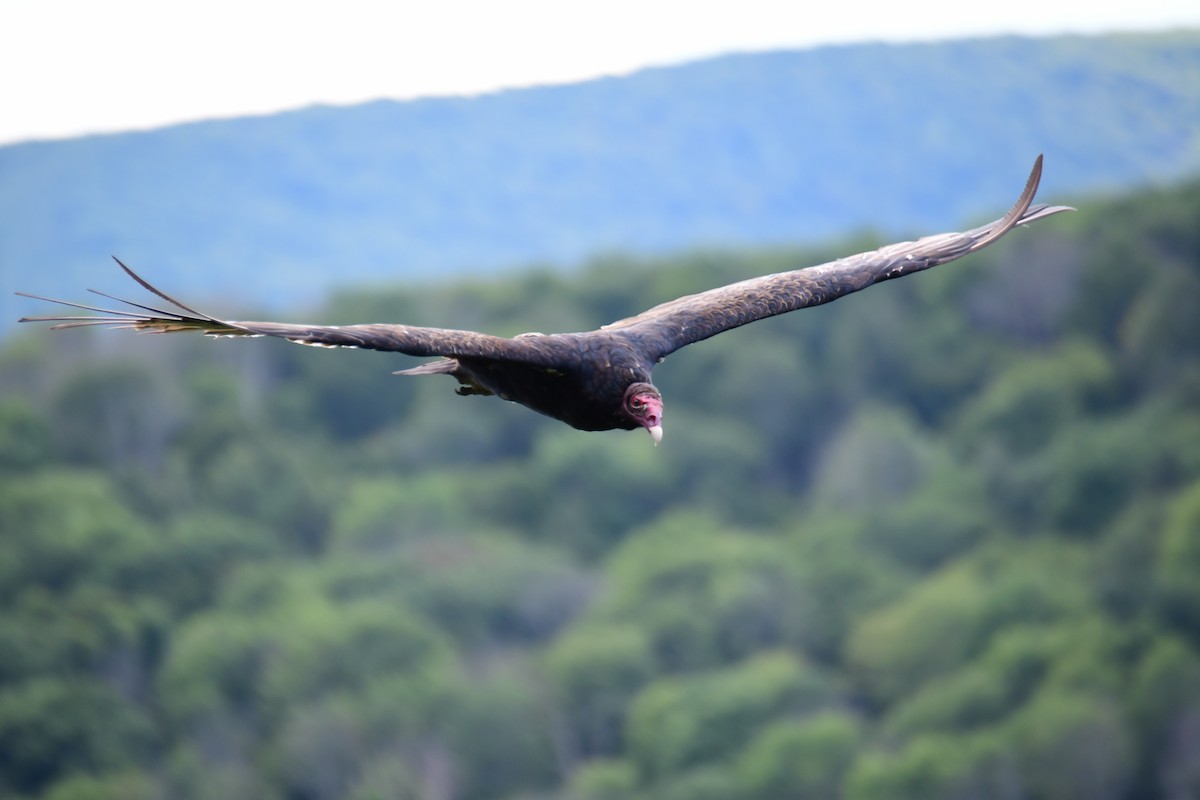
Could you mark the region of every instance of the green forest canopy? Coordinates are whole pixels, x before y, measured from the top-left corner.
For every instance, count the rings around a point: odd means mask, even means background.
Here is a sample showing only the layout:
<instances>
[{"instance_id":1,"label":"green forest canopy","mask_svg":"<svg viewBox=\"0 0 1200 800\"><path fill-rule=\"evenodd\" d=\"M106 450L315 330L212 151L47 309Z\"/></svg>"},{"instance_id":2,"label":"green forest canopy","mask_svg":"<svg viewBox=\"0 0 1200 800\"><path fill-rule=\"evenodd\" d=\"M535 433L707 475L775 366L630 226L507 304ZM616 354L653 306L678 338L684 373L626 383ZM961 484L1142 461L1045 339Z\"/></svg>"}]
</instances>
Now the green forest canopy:
<instances>
[{"instance_id":1,"label":"green forest canopy","mask_svg":"<svg viewBox=\"0 0 1200 800\"><path fill-rule=\"evenodd\" d=\"M672 356L655 375L669 402L669 435L656 450L644 436L579 433L496 399L454 398L450 380L391 377L408 359L260 342L35 331L7 342L0 360L0 796L31 799L622 798L1138 798L1194 796L1200 789L1200 234L1200 183L1100 203L1015 236L979 256L834 303L732 332ZM326 304L327 321L398 320L514 332L589 328L674 295L831 256L835 251L698 252L650 260L608 257L574 278L546 270L480 283L337 294Z\"/></svg>"}]
</instances>

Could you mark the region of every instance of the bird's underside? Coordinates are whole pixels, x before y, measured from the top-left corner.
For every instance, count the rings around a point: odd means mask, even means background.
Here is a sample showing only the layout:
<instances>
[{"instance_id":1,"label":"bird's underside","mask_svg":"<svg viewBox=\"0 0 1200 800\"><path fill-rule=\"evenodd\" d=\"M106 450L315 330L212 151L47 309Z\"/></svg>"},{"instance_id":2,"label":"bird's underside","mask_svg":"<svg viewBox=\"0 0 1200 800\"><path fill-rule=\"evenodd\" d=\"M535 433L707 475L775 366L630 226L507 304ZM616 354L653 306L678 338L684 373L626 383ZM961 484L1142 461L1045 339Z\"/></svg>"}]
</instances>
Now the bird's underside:
<instances>
[{"instance_id":1,"label":"bird's underside","mask_svg":"<svg viewBox=\"0 0 1200 800\"><path fill-rule=\"evenodd\" d=\"M754 278L673 300L591 332L543 335L529 334L507 338L469 331L392 324L318 325L222 320L189 307L158 290L118 260L120 267L139 284L170 306L165 309L121 299L95 290L91 292L126 305L128 309L109 309L21 293L16 294L90 312L83 315L46 315L21 318L20 322L54 322L54 329L95 326L125 328L152 333L194 331L217 337L273 336L312 346L361 348L443 359L400 372L407 375L448 374L458 379L460 394L495 394L585 430L648 428L657 441L661 434L661 398L649 381L652 366L677 349L750 322L831 301L871 285L947 263L988 246L1015 228L1070 208L1031 204L1041 176L1042 157L1038 157L1020 198L1005 217L965 232L940 234L895 244L818 266Z\"/></svg>"}]
</instances>

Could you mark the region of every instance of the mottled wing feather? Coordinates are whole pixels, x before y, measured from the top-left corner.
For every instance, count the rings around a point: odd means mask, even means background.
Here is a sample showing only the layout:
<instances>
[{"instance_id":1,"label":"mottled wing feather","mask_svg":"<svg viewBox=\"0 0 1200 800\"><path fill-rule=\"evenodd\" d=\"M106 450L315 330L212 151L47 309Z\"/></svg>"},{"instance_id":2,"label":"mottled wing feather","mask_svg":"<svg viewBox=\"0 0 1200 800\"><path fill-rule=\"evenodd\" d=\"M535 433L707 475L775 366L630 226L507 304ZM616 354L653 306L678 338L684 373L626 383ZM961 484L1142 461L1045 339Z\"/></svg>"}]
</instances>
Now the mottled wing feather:
<instances>
[{"instance_id":1,"label":"mottled wing feather","mask_svg":"<svg viewBox=\"0 0 1200 800\"><path fill-rule=\"evenodd\" d=\"M133 310L104 308L17 292L24 296L90 312L85 315L51 315L24 317L19 322L55 322L54 329L93 326L127 328L146 333L165 333L192 331L215 337L277 337L301 344L326 347L346 347L395 352L422 357L440 356L494 358L538 365L557 362L556 343L549 337L524 337L509 339L475 332L391 324L364 324L334 326L248 321L221 320L190 308L151 285L118 260L124 271L144 288L179 310L166 310L118 298L93 290L97 294L124 304Z\"/></svg>"},{"instance_id":2,"label":"mottled wing feather","mask_svg":"<svg viewBox=\"0 0 1200 800\"><path fill-rule=\"evenodd\" d=\"M1031 205L1041 177L1042 157L1038 157L1019 200L1004 218L965 232L933 235L911 242L901 242L818 266L759 277L667 302L640 314L605 326L606 330L626 332L656 351L648 354L658 359L680 348L750 322L831 301L884 280L900 277L954 260L992 244L1015 227L1071 208L1060 206Z\"/></svg>"}]
</instances>

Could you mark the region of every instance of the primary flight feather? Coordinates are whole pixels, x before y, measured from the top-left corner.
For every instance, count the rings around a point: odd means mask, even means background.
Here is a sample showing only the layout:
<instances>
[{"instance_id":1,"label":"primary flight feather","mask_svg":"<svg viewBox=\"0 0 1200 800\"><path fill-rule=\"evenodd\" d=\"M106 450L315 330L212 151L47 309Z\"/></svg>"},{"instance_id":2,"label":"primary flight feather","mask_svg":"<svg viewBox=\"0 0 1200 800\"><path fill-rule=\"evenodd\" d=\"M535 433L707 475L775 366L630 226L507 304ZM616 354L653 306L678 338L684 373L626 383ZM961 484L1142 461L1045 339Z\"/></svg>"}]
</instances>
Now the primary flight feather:
<instances>
[{"instance_id":1,"label":"primary flight feather","mask_svg":"<svg viewBox=\"0 0 1200 800\"><path fill-rule=\"evenodd\" d=\"M657 444L662 438L663 397L651 381L653 365L680 348L750 322L831 301L871 285L947 263L992 244L1016 227L1070 209L1064 206L1031 205L1041 177L1042 157L1038 157L1019 200L1003 218L965 232L940 234L891 245L817 266L759 277L673 300L594 331L504 338L475 332L391 324L333 326L221 320L193 309L158 290L118 260L121 268L143 287L177 310L165 310L90 291L129 306L130 310L111 310L17 292L23 296L93 312L89 315L23 317L20 322L56 322L54 329L100 325L158 333L197 331L210 336L274 336L305 345L372 349L441 359L397 373L403 375L449 374L459 381L458 394L490 394L516 402L582 430L646 429Z\"/></svg>"}]
</instances>

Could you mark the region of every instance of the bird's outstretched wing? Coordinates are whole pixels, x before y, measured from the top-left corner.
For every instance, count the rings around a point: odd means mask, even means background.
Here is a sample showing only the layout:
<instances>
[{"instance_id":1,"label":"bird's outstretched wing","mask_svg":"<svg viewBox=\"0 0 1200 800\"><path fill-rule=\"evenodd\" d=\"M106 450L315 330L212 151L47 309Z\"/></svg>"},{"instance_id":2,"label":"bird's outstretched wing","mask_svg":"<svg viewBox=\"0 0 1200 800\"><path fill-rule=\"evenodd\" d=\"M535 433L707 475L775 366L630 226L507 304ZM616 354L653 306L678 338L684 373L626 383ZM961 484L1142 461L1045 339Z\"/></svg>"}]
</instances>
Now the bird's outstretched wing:
<instances>
[{"instance_id":1,"label":"bird's outstretched wing","mask_svg":"<svg viewBox=\"0 0 1200 800\"><path fill-rule=\"evenodd\" d=\"M685 346L747 323L811 306L823 304L876 283L924 270L959 258L990 245L1016 227L1072 208L1063 206L1031 205L1041 177L1042 158L1039 154L1020 198L1004 218L965 232L931 235L912 242L902 242L814 267L758 277L664 303L638 315L606 325L604 330L623 331L657 351L648 355L660 358Z\"/></svg>"},{"instance_id":2,"label":"bird's outstretched wing","mask_svg":"<svg viewBox=\"0 0 1200 800\"><path fill-rule=\"evenodd\" d=\"M396 352L414 356L479 357L538 364L553 362L552 344L547 337L519 337L511 339L467 331L389 324L364 324L336 326L221 320L184 305L150 284L119 260L114 258L124 271L144 288L177 309L166 310L123 299L95 290L89 291L128 306L128 310L102 308L19 292L23 296L89 312L82 315L50 315L23 317L19 322L54 322L53 329L97 326L123 328L150 333L193 331L216 337L277 337L301 344L323 347L346 347Z\"/></svg>"}]
</instances>

